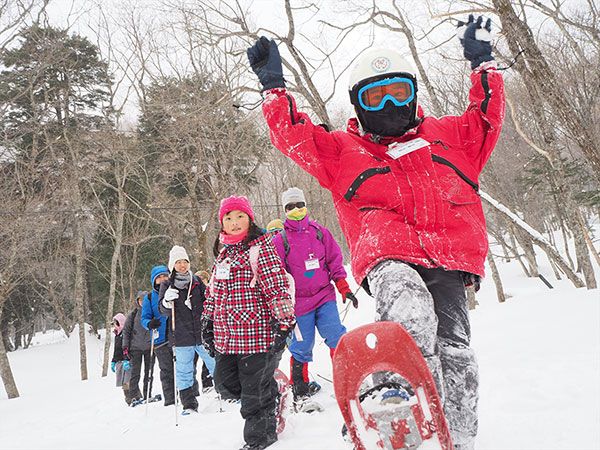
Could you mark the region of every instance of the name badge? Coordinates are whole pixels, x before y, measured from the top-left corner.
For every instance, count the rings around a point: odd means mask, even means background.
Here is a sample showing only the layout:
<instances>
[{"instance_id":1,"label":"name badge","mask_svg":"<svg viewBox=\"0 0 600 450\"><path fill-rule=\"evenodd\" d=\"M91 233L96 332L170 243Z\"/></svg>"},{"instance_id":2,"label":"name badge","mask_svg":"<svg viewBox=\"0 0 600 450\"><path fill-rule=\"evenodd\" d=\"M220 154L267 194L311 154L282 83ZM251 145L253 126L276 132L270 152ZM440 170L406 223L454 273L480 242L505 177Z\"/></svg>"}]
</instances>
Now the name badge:
<instances>
[{"instance_id":1,"label":"name badge","mask_svg":"<svg viewBox=\"0 0 600 450\"><path fill-rule=\"evenodd\" d=\"M228 262L222 262L224 263L219 263L216 268L216 271L215 276L217 280L225 280L229 279L231 270L231 264Z\"/></svg>"},{"instance_id":2,"label":"name badge","mask_svg":"<svg viewBox=\"0 0 600 450\"><path fill-rule=\"evenodd\" d=\"M306 270L315 270L320 268L319 260L315 258L312 258L305 260L305 266Z\"/></svg>"},{"instance_id":3,"label":"name badge","mask_svg":"<svg viewBox=\"0 0 600 450\"><path fill-rule=\"evenodd\" d=\"M388 148L387 155L394 159L397 159L405 155L422 148L430 145L430 143L424 139L420 138L417 138L410 141L399 143L401 142L389 144Z\"/></svg>"}]
</instances>

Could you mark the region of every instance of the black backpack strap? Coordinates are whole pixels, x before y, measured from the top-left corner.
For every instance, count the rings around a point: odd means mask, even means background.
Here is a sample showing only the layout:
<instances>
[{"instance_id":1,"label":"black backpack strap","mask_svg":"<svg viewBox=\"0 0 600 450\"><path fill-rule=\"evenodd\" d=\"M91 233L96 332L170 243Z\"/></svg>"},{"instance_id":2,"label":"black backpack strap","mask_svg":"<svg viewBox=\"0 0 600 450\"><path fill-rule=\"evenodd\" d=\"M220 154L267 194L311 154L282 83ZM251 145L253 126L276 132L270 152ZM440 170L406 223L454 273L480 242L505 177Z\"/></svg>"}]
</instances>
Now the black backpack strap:
<instances>
[{"instance_id":1,"label":"black backpack strap","mask_svg":"<svg viewBox=\"0 0 600 450\"><path fill-rule=\"evenodd\" d=\"M281 234L283 242L285 254L286 258L289 253L290 247L289 243L285 229L284 228L281 232Z\"/></svg>"}]
</instances>

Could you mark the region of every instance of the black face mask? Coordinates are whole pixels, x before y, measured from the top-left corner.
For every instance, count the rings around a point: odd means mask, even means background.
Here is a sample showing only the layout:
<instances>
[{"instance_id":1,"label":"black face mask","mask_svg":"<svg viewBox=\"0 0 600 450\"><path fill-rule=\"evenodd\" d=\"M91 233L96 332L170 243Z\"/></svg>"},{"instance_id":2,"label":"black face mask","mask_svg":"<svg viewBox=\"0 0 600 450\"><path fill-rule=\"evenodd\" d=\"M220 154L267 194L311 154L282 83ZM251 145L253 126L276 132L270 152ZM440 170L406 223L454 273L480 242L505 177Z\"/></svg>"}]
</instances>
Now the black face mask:
<instances>
[{"instance_id":1,"label":"black face mask","mask_svg":"<svg viewBox=\"0 0 600 450\"><path fill-rule=\"evenodd\" d=\"M401 136L409 130L418 125L419 121L416 117L416 100L407 105L399 107L394 105L390 102L386 103L383 109L376 111L366 111L359 107L355 108L358 119L364 131L376 135L384 137L388 136L393 137Z\"/></svg>"}]
</instances>

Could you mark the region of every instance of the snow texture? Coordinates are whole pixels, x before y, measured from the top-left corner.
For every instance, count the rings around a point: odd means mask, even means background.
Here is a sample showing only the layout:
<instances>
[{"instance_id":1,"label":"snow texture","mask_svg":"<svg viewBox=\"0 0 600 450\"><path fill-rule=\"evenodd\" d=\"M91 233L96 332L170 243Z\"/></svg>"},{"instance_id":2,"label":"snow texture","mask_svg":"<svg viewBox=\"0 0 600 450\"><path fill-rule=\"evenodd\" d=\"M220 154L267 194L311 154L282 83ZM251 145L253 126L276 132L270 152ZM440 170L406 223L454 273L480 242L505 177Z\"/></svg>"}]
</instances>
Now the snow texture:
<instances>
[{"instance_id":1,"label":"snow texture","mask_svg":"<svg viewBox=\"0 0 600 450\"><path fill-rule=\"evenodd\" d=\"M569 281L551 279L555 289L548 289L540 280L526 277L517 261L507 262L496 259L508 297L505 303L498 303L493 281L486 279L477 295L479 306L471 313L472 345L478 357L480 372L479 430L475 446L476 450L599 450L600 443L600 295L598 290L575 289ZM202 394L199 398L199 413L179 418L179 427L174 426L174 406L164 407L161 401L130 409L126 406L121 389L115 387L114 373L101 378L103 342L86 332L89 381L79 381L78 329L67 340L62 332L37 333L29 349L10 352L8 356L21 397L9 400L0 382L0 449L5 450L30 449L63 450L127 449L132 450L197 449L231 450L243 446L240 404L220 403L224 412L219 412L219 403L214 394ZM345 450L349 449L340 432L343 421L333 394L329 350L324 343L317 341L314 352L315 360L309 367L311 378L322 383L322 390L314 397L326 410L318 414L289 414L284 432L269 450ZM371 322L375 314L375 301L361 290L357 293L361 307L340 310L344 325L349 329ZM538 253L541 273L552 279L552 268L544 253ZM155 367L153 393L161 392L158 363ZM289 373L289 355L286 351L279 367ZM358 285L349 277L352 290L356 291ZM557 248L564 245L557 235ZM494 246L494 253L502 251Z\"/></svg>"},{"instance_id":2,"label":"snow texture","mask_svg":"<svg viewBox=\"0 0 600 450\"><path fill-rule=\"evenodd\" d=\"M377 321L397 321L410 333L422 352L432 373L441 398L453 441L461 449L472 449L477 431L478 371L474 353L469 347L458 341L447 338L438 340L438 320L435 312L433 299L420 275L404 262L387 260L377 265L368 275L369 285L376 301Z\"/></svg>"}]
</instances>

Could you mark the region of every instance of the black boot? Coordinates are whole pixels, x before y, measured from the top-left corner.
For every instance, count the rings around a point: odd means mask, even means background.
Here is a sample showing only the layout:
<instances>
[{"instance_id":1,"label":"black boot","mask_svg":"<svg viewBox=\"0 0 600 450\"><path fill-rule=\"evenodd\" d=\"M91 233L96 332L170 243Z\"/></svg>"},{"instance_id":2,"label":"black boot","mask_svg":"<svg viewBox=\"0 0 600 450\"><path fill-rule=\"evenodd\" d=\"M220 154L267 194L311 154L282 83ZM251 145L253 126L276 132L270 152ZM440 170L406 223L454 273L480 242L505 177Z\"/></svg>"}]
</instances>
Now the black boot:
<instances>
[{"instance_id":1,"label":"black boot","mask_svg":"<svg viewBox=\"0 0 600 450\"><path fill-rule=\"evenodd\" d=\"M305 398L309 396L308 373L308 364L297 361L293 356L290 358L291 371L292 391L294 396L294 400L297 401Z\"/></svg>"},{"instance_id":2,"label":"black boot","mask_svg":"<svg viewBox=\"0 0 600 450\"><path fill-rule=\"evenodd\" d=\"M195 397L193 387L190 387L180 391L180 395L182 406L184 410L192 410L197 412L198 408L198 403Z\"/></svg>"}]
</instances>

